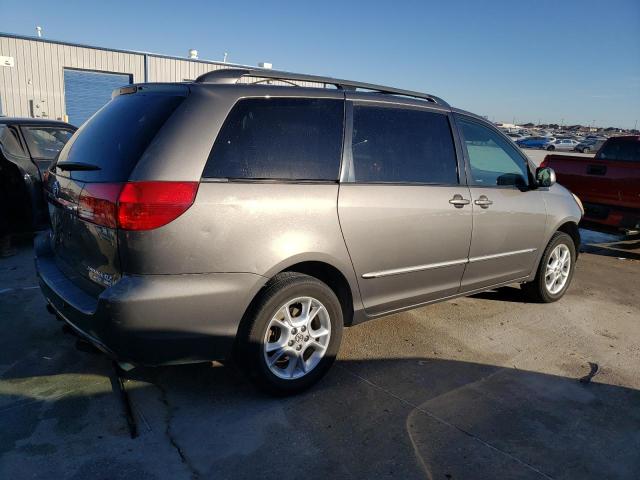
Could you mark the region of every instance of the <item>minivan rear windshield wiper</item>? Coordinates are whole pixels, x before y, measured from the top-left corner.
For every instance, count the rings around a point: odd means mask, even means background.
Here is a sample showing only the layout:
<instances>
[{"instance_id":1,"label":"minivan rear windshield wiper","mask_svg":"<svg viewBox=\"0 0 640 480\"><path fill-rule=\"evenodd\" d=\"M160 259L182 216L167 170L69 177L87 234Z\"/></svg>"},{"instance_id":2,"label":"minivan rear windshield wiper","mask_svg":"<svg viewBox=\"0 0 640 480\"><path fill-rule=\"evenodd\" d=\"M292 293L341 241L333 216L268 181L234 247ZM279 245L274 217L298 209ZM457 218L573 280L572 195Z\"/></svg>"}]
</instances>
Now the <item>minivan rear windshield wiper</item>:
<instances>
[{"instance_id":1,"label":"minivan rear windshield wiper","mask_svg":"<svg viewBox=\"0 0 640 480\"><path fill-rule=\"evenodd\" d=\"M101 168L99 166L82 162L61 162L56 164L56 168L66 171L87 171L100 170Z\"/></svg>"}]
</instances>

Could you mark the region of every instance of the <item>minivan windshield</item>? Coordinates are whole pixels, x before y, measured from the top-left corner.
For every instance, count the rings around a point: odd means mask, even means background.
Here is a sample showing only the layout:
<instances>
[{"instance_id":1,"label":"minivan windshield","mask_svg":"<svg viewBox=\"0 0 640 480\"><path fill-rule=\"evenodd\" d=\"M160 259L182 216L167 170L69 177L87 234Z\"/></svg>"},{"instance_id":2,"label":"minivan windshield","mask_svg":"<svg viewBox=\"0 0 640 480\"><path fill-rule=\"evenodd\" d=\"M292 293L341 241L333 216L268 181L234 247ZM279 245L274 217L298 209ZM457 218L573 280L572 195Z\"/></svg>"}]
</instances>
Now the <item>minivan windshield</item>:
<instances>
[{"instance_id":1,"label":"minivan windshield","mask_svg":"<svg viewBox=\"0 0 640 480\"><path fill-rule=\"evenodd\" d=\"M77 170L57 168L56 174L70 177L76 180L88 182L122 182L127 180L139 159L160 129L185 97L177 95L151 93L147 94L137 93L117 96L103 107L80 128L61 151L57 165L61 165L65 162L90 165L98 168Z\"/></svg>"}]
</instances>

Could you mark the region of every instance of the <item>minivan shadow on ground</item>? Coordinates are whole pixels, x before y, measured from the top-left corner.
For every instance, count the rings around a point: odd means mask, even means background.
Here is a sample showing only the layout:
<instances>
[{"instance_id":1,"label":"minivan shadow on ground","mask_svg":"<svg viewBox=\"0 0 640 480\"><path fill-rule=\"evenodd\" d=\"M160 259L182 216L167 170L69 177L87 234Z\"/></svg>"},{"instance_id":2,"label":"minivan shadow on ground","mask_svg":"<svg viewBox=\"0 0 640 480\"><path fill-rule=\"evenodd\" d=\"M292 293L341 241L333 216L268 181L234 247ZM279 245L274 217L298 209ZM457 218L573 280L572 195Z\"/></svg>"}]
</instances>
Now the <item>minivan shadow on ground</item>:
<instances>
[{"instance_id":1,"label":"minivan shadow on ground","mask_svg":"<svg viewBox=\"0 0 640 480\"><path fill-rule=\"evenodd\" d=\"M215 364L135 369L127 374L127 386L140 436L131 440L119 396L112 389L113 366L105 356L76 351L74 337L62 334L61 325L45 312L43 299L35 286L30 248L22 246L17 256L0 261L0 314L4 329L0 341L0 478L173 478L463 478L634 478L640 470L640 380L631 373L638 351L632 320L639 308L628 285L633 274L628 262L586 254L580 261L573 287L562 302L548 306L489 301L485 298L462 299L363 324L346 331L341 355L329 375L310 391L291 398L274 398L261 393L232 367ZM599 369L590 384L577 381L589 372L587 359L597 362ZM601 278L593 282L594 271L601 271Z\"/></svg>"},{"instance_id":2,"label":"minivan shadow on ground","mask_svg":"<svg viewBox=\"0 0 640 480\"><path fill-rule=\"evenodd\" d=\"M2 397L0 414L3 418L2 469L9 479L21 472L40 479L48 476L82 478L107 472L120 472L111 478L460 478L551 478L632 478L640 466L637 452L640 447L640 391L601 384L582 384L575 379L474 363L425 358L390 359L369 361L338 361L336 369L313 390L292 398L272 398L261 393L229 367L202 365L133 370L127 383L141 436L134 440L129 439L118 396L108 390L109 361L102 356L73 353L62 355L79 367L75 373L38 372L50 376L29 375L27 371L8 371L3 377L4 386L25 383L38 390L37 383L52 389L52 399L37 392L35 399L26 392ZM78 389L62 393L53 384L66 383L73 374ZM61 346L70 349L66 338Z\"/></svg>"},{"instance_id":3,"label":"minivan shadow on ground","mask_svg":"<svg viewBox=\"0 0 640 480\"><path fill-rule=\"evenodd\" d=\"M503 302L524 303L528 303L529 301L519 287L513 286L506 286L490 290L489 290L472 295L473 298L488 300L494 300Z\"/></svg>"}]
</instances>

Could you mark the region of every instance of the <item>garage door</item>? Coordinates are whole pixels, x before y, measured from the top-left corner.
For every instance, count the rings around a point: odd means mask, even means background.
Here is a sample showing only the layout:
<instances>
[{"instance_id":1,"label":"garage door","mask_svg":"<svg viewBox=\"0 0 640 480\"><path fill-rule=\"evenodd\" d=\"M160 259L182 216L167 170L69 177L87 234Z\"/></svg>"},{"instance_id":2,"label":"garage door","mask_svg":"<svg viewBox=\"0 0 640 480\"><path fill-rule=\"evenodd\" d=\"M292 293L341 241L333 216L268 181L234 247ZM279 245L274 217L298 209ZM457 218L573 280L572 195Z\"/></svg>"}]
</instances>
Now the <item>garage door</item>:
<instances>
[{"instance_id":1,"label":"garage door","mask_svg":"<svg viewBox=\"0 0 640 480\"><path fill-rule=\"evenodd\" d=\"M131 75L125 74L121 74L65 69L64 72L65 105L69 123L79 126L111 99L111 94L114 89L131 83Z\"/></svg>"}]
</instances>

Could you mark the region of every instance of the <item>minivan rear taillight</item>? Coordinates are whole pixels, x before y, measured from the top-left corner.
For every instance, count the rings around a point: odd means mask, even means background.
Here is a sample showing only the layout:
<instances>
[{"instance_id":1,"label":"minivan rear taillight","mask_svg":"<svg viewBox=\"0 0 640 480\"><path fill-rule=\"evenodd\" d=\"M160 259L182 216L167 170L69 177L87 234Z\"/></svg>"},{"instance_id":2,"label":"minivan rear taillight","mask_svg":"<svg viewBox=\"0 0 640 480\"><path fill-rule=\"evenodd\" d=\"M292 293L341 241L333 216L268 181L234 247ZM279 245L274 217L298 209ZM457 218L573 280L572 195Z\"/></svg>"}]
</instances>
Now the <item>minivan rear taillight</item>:
<instances>
[{"instance_id":1,"label":"minivan rear taillight","mask_svg":"<svg viewBox=\"0 0 640 480\"><path fill-rule=\"evenodd\" d=\"M78 204L78 216L83 219L95 224L111 228L116 228L117 224L117 202L119 194L122 188L122 184L116 183L92 183L86 184L81 193Z\"/></svg>"},{"instance_id":2,"label":"minivan rear taillight","mask_svg":"<svg viewBox=\"0 0 640 480\"><path fill-rule=\"evenodd\" d=\"M183 213L193 204L197 192L198 182L126 182L119 196L118 207L118 226L126 230L147 230L157 228L167 224L174 220Z\"/></svg>"},{"instance_id":3,"label":"minivan rear taillight","mask_svg":"<svg viewBox=\"0 0 640 480\"><path fill-rule=\"evenodd\" d=\"M77 216L92 223L111 228L117 227L126 230L148 230L157 228L167 224L174 220L187 210L194 202L198 187L198 182L151 182L103 183L90 183L86 185L80 196Z\"/></svg>"}]
</instances>

